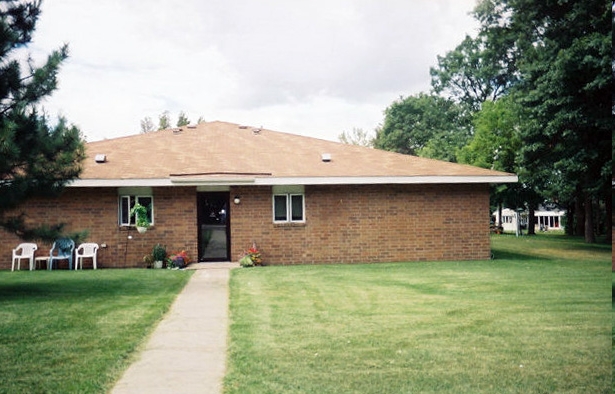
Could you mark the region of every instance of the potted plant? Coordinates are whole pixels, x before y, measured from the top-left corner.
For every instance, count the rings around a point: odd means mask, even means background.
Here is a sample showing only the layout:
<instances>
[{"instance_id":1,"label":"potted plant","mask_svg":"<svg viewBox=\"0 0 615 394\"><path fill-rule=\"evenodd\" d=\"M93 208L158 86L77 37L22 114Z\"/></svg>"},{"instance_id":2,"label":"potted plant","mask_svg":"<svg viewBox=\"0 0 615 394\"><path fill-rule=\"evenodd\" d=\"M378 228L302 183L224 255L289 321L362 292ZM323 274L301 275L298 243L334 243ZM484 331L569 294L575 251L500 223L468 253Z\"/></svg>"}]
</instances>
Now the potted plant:
<instances>
[{"instance_id":1,"label":"potted plant","mask_svg":"<svg viewBox=\"0 0 615 394\"><path fill-rule=\"evenodd\" d=\"M148 254L143 257L143 263L145 264L146 268L152 268L154 262L153 257L151 254Z\"/></svg>"},{"instance_id":2,"label":"potted plant","mask_svg":"<svg viewBox=\"0 0 615 394\"><path fill-rule=\"evenodd\" d=\"M172 258L173 266L175 267L182 268L186 266L190 263L190 259L186 251L182 249L182 251L175 254Z\"/></svg>"},{"instance_id":3,"label":"potted plant","mask_svg":"<svg viewBox=\"0 0 615 394\"><path fill-rule=\"evenodd\" d=\"M131 215L135 214L136 226L137 230L140 234L146 232L150 225L147 213L147 208L137 202L130 211Z\"/></svg>"},{"instance_id":4,"label":"potted plant","mask_svg":"<svg viewBox=\"0 0 615 394\"><path fill-rule=\"evenodd\" d=\"M154 262L154 268L162 268L163 264L163 262L167 259L167 255L166 248L159 243L154 246L152 251L152 255Z\"/></svg>"},{"instance_id":5,"label":"potted plant","mask_svg":"<svg viewBox=\"0 0 615 394\"><path fill-rule=\"evenodd\" d=\"M261 254L256 245L256 243L253 243L252 247L246 252L239 262L242 267L248 267L259 266L263 264Z\"/></svg>"}]
</instances>

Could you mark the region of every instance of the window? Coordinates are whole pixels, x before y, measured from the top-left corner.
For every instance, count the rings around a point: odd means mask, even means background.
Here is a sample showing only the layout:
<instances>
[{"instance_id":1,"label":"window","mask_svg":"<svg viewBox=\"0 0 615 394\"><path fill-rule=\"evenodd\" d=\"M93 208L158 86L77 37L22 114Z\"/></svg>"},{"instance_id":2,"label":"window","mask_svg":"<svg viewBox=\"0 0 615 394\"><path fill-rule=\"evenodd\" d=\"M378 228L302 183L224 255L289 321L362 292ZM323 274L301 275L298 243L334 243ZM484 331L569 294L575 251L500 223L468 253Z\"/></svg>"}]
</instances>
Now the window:
<instances>
[{"instance_id":1,"label":"window","mask_svg":"<svg viewBox=\"0 0 615 394\"><path fill-rule=\"evenodd\" d=\"M154 222L153 207L153 196L120 195L119 200L119 222L120 226L134 226L136 221L135 216L130 214L131 210L137 202L141 205L146 206L148 213L148 219L151 224L155 223Z\"/></svg>"},{"instance_id":2,"label":"window","mask_svg":"<svg viewBox=\"0 0 615 394\"><path fill-rule=\"evenodd\" d=\"M273 206L274 222L305 222L304 209L304 194L288 194L274 194L273 199Z\"/></svg>"}]
</instances>

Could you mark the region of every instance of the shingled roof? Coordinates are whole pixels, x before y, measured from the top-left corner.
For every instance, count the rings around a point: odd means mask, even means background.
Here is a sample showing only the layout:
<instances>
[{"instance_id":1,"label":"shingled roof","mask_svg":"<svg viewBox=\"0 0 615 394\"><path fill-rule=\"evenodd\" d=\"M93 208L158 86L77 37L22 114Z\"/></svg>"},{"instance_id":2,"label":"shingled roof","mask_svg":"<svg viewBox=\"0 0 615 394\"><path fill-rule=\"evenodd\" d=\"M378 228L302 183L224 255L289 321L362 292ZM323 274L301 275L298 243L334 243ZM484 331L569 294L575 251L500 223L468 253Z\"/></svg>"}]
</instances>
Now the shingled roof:
<instances>
[{"instance_id":1,"label":"shingled roof","mask_svg":"<svg viewBox=\"0 0 615 394\"><path fill-rule=\"evenodd\" d=\"M87 156L81 177L70 185L75 187L100 186L145 186L258 184L263 185L290 184L374 184L397 183L494 183L517 182L517 177L513 174L493 171L480 168L395 153L230 123L215 121L197 125L87 143Z\"/></svg>"}]
</instances>

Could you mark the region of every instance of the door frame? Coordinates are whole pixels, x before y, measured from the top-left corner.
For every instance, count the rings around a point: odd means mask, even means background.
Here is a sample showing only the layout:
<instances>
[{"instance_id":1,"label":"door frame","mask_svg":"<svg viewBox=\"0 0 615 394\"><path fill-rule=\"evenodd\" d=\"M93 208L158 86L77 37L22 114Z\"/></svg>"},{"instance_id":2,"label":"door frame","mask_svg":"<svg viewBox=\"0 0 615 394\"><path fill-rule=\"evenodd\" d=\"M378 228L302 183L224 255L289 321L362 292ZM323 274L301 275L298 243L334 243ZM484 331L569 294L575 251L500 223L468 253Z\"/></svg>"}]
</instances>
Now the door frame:
<instances>
[{"instance_id":1,"label":"door frame","mask_svg":"<svg viewBox=\"0 0 615 394\"><path fill-rule=\"evenodd\" d=\"M230 218L231 212L230 195L230 191L216 191L210 192L204 191L206 192L197 192L197 238L198 246L197 244L198 262L211 262L230 261L231 257L231 243ZM202 205L202 201L209 196L223 198L226 202L226 225L225 229L226 235L226 256L224 259L216 258L211 258L205 259L201 258L203 252L201 249L201 227L204 221L203 219L204 213L201 207Z\"/></svg>"}]
</instances>

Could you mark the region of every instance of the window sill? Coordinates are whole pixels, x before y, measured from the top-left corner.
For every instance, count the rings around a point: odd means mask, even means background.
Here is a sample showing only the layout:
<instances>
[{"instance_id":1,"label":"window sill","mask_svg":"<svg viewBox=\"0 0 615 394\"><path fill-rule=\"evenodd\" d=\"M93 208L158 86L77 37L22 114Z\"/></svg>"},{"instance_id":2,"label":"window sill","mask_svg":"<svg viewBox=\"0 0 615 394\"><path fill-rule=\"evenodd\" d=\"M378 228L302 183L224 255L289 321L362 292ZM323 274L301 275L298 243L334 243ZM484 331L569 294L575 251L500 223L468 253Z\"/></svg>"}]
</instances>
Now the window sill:
<instances>
[{"instance_id":1,"label":"window sill","mask_svg":"<svg viewBox=\"0 0 615 394\"><path fill-rule=\"evenodd\" d=\"M124 225L123 226L119 226L119 230L122 231L137 231L137 227L133 225L128 226ZM154 225L150 225L148 228L148 230L154 229L155 227Z\"/></svg>"},{"instance_id":2,"label":"window sill","mask_svg":"<svg viewBox=\"0 0 615 394\"><path fill-rule=\"evenodd\" d=\"M274 228L294 227L304 227L307 225L306 222L273 222Z\"/></svg>"}]
</instances>

